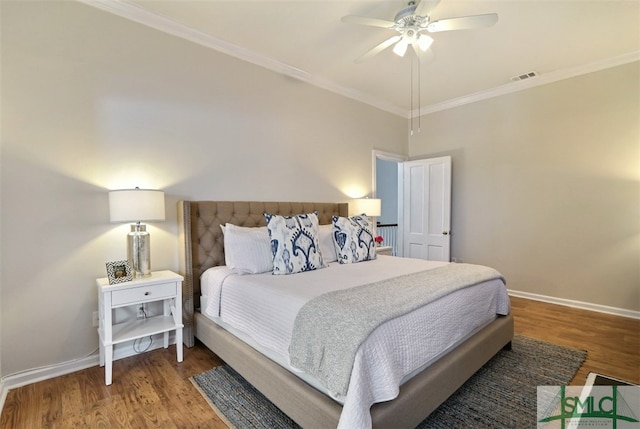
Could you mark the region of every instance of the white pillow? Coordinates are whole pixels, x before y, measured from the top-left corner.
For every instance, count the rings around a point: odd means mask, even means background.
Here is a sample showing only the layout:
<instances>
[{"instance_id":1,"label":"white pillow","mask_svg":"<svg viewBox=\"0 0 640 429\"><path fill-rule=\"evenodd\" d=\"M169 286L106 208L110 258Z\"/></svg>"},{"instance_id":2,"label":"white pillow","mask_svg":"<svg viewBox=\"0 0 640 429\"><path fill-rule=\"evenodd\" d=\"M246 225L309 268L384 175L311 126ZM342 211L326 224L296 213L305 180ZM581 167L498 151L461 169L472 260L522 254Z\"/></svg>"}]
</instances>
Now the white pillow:
<instances>
[{"instance_id":1,"label":"white pillow","mask_svg":"<svg viewBox=\"0 0 640 429\"><path fill-rule=\"evenodd\" d=\"M272 256L268 231L266 227L242 227L227 223L226 226L221 226L224 236L225 264L237 274L256 274L270 271L273 269Z\"/></svg>"},{"instance_id":2,"label":"white pillow","mask_svg":"<svg viewBox=\"0 0 640 429\"><path fill-rule=\"evenodd\" d=\"M343 217L333 216L334 232L334 239L338 260L341 264L354 263L376 259L376 246L371 225L366 215L360 215L347 218Z\"/></svg>"},{"instance_id":3,"label":"white pillow","mask_svg":"<svg viewBox=\"0 0 640 429\"><path fill-rule=\"evenodd\" d=\"M314 270L325 267L318 240L318 219L315 213L304 214L293 216L281 216L264 213L271 242L271 247L273 258L273 274L282 275Z\"/></svg>"},{"instance_id":4,"label":"white pillow","mask_svg":"<svg viewBox=\"0 0 640 429\"><path fill-rule=\"evenodd\" d=\"M335 262L338 260L336 251L336 247L333 236L334 226L333 224L329 224L325 225L319 225L319 239L320 249L324 262L327 263Z\"/></svg>"}]
</instances>

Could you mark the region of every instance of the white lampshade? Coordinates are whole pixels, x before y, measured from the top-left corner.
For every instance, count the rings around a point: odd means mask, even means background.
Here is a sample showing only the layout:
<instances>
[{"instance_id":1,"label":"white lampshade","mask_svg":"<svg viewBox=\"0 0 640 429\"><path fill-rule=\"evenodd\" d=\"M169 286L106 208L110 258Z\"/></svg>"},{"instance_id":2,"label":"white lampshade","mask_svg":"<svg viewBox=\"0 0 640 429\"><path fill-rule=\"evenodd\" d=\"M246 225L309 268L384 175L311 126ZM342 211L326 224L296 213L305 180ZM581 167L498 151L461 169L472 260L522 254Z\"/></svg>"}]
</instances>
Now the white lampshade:
<instances>
[{"instance_id":1,"label":"white lampshade","mask_svg":"<svg viewBox=\"0 0 640 429\"><path fill-rule=\"evenodd\" d=\"M110 219L111 223L126 222L155 221L165 221L164 191L135 188L137 189L115 190L109 192L109 199Z\"/></svg>"},{"instance_id":2,"label":"white lampshade","mask_svg":"<svg viewBox=\"0 0 640 429\"><path fill-rule=\"evenodd\" d=\"M381 215L381 199L375 198L361 198L352 200L351 205L351 213L356 215L361 214L365 214L371 217L376 217Z\"/></svg>"},{"instance_id":3,"label":"white lampshade","mask_svg":"<svg viewBox=\"0 0 640 429\"><path fill-rule=\"evenodd\" d=\"M419 46L420 49L424 52L426 52L432 44L434 40L430 36L423 34L421 34L418 39L417 42Z\"/></svg>"},{"instance_id":4,"label":"white lampshade","mask_svg":"<svg viewBox=\"0 0 640 429\"><path fill-rule=\"evenodd\" d=\"M392 50L395 54L401 57L405 55L408 45L408 41L403 37L394 47Z\"/></svg>"}]
</instances>

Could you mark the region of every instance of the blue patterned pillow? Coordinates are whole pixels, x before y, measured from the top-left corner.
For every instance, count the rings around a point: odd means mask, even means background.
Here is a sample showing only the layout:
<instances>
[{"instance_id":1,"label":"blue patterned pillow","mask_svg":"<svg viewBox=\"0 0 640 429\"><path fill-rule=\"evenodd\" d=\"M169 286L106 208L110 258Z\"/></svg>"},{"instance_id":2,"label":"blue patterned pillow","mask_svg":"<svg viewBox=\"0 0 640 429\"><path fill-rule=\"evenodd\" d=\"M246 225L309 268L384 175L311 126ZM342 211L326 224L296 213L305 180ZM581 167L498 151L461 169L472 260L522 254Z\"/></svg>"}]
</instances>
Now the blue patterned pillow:
<instances>
[{"instance_id":1,"label":"blue patterned pillow","mask_svg":"<svg viewBox=\"0 0 640 429\"><path fill-rule=\"evenodd\" d=\"M334 240L338 256L338 260L341 264L354 263L376 259L376 244L374 238L372 227L367 216L363 214L364 215L354 216L347 218L343 217L333 216L334 230Z\"/></svg>"},{"instance_id":2,"label":"blue patterned pillow","mask_svg":"<svg viewBox=\"0 0 640 429\"><path fill-rule=\"evenodd\" d=\"M292 274L326 267L325 266L320 249L318 235L318 219L315 213L292 216L282 216L265 213L264 215L267 222L271 243L271 248L273 255L273 274Z\"/></svg>"}]
</instances>

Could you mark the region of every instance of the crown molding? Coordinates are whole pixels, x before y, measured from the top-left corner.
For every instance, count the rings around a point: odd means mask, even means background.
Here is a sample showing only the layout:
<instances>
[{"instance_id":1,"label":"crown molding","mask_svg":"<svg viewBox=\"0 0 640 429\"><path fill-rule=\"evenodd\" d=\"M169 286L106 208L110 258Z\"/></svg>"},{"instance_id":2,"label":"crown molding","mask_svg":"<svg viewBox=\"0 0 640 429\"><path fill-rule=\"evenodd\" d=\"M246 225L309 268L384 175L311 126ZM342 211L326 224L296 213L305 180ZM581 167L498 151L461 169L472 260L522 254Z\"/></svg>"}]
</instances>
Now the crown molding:
<instances>
[{"instance_id":1,"label":"crown molding","mask_svg":"<svg viewBox=\"0 0 640 429\"><path fill-rule=\"evenodd\" d=\"M332 81L321 78L303 70L199 31L160 15L152 13L124 0L76 0L82 3L158 30L190 41L236 58L346 97L350 98L407 119L441 111L512 93L629 63L640 60L640 51L636 51L600 61L576 67L558 70L540 75L534 78L510 83L494 88L412 110L407 110L357 90L339 85Z\"/></svg>"},{"instance_id":2,"label":"crown molding","mask_svg":"<svg viewBox=\"0 0 640 429\"><path fill-rule=\"evenodd\" d=\"M500 96L536 87L579 76L638 61L640 61L640 51L634 51L625 54L599 61L571 68L557 70L552 72L540 75L532 79L528 79L510 83L484 91L477 92L472 94L416 109L412 111L410 116L416 117L420 115L424 115L457 107Z\"/></svg>"},{"instance_id":3,"label":"crown molding","mask_svg":"<svg viewBox=\"0 0 640 429\"><path fill-rule=\"evenodd\" d=\"M215 37L174 21L158 14L152 13L124 0L76 0L82 3L124 18L155 29L190 41L225 54L326 90L364 103L396 115L405 117L409 114L406 110L359 91L339 85L329 80L321 78L303 70Z\"/></svg>"}]
</instances>

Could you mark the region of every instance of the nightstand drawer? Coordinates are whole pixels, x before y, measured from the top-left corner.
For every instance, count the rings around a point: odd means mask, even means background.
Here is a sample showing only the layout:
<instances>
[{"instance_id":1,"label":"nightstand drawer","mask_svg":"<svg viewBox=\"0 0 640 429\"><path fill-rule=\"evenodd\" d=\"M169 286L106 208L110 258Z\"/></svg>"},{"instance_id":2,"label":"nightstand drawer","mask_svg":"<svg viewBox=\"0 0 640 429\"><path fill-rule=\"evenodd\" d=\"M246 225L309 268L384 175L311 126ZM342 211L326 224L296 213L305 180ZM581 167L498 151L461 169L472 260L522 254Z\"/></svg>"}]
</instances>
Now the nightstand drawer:
<instances>
[{"instance_id":1,"label":"nightstand drawer","mask_svg":"<svg viewBox=\"0 0 640 429\"><path fill-rule=\"evenodd\" d=\"M112 293L112 306L122 306L131 303L136 303L161 299L174 296L176 295L176 283L168 283L164 284L159 284L144 286L122 290L114 291Z\"/></svg>"}]
</instances>

